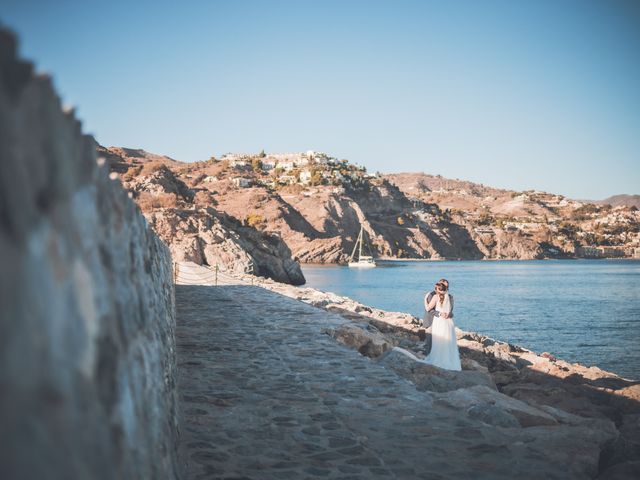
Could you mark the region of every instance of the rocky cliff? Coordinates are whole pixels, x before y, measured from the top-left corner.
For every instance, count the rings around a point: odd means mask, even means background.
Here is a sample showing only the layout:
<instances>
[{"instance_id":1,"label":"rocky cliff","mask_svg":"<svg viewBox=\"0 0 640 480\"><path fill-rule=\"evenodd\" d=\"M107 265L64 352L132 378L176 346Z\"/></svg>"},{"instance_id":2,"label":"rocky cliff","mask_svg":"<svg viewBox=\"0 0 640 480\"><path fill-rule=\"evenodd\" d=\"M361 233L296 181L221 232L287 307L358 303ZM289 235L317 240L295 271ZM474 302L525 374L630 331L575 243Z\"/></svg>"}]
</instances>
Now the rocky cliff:
<instances>
[{"instance_id":1,"label":"rocky cliff","mask_svg":"<svg viewBox=\"0 0 640 480\"><path fill-rule=\"evenodd\" d=\"M168 249L156 236L118 181L110 178L108 168L96 164L96 144L91 136L84 135L72 112L64 112L48 77L35 75L31 64L17 59L15 39L5 31L0 31L0 263L0 426L0 462L3 478L28 479L67 479L180 478L174 327L175 321L171 257Z\"/></svg>"},{"instance_id":2,"label":"rocky cliff","mask_svg":"<svg viewBox=\"0 0 640 480\"><path fill-rule=\"evenodd\" d=\"M175 261L188 261L213 266L232 273L252 273L295 285L303 284L305 280L298 262L292 259L291 251L279 235L258 230L254 225L227 214L217 208L218 203L210 191L190 187L184 182L190 179L180 172L185 165L174 160L138 150L112 148L108 149L100 147L99 152L109 165L112 172L120 174L125 186L131 193L155 231L169 246Z\"/></svg>"}]
</instances>

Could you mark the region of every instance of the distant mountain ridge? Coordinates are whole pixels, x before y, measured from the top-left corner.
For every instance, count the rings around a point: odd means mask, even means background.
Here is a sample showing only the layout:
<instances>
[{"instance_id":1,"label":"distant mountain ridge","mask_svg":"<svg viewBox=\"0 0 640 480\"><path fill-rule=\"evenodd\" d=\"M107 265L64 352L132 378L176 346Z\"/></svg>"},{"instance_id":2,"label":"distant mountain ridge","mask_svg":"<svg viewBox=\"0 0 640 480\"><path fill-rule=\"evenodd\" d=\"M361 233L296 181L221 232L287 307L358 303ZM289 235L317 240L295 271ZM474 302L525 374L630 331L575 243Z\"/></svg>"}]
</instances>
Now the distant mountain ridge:
<instances>
[{"instance_id":1,"label":"distant mountain ridge","mask_svg":"<svg viewBox=\"0 0 640 480\"><path fill-rule=\"evenodd\" d=\"M609 204L613 207L622 206L632 207L633 206L640 209L640 195L634 194L635 195L625 194L619 194L607 198L603 200L595 201L593 203L605 205L605 204Z\"/></svg>"}]
</instances>

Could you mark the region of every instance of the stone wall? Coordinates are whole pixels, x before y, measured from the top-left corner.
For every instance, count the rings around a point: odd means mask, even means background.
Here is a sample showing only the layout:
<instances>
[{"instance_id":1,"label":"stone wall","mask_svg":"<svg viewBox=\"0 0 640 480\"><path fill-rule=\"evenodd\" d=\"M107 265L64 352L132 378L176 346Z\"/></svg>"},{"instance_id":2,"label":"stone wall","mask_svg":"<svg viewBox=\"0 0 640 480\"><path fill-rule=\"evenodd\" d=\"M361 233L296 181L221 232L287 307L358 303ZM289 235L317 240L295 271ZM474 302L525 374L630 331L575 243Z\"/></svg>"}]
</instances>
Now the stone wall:
<instances>
[{"instance_id":1,"label":"stone wall","mask_svg":"<svg viewBox=\"0 0 640 480\"><path fill-rule=\"evenodd\" d=\"M16 58L15 38L5 31L0 31L0 442L0 478L69 479L179 478L180 466L177 451L179 428L175 382L174 297L170 252L151 230L118 181L110 180L106 167L97 165L94 138L83 134L72 112L64 112L48 77L35 75L31 65Z\"/></svg>"}]
</instances>

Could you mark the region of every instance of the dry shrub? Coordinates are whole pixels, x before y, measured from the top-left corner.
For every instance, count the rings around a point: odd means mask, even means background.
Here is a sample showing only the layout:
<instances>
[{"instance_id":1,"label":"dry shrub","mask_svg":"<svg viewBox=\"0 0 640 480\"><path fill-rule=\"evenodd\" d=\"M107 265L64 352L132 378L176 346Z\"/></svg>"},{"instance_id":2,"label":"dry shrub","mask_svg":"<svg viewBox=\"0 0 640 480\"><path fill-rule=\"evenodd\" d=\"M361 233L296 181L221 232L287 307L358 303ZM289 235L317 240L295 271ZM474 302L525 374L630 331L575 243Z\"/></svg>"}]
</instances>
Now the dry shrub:
<instances>
[{"instance_id":1,"label":"dry shrub","mask_svg":"<svg viewBox=\"0 0 640 480\"><path fill-rule=\"evenodd\" d=\"M161 170L166 167L160 162L147 162L149 163L145 163L142 167L141 174L144 175L149 175Z\"/></svg>"},{"instance_id":2,"label":"dry shrub","mask_svg":"<svg viewBox=\"0 0 640 480\"><path fill-rule=\"evenodd\" d=\"M151 212L154 208L153 204L154 202L155 196L147 192L141 192L136 199L137 204L143 212Z\"/></svg>"},{"instance_id":3,"label":"dry shrub","mask_svg":"<svg viewBox=\"0 0 640 480\"><path fill-rule=\"evenodd\" d=\"M178 198L176 194L172 193L164 193L157 196L158 201L160 208L174 208L178 206Z\"/></svg>"},{"instance_id":4,"label":"dry shrub","mask_svg":"<svg viewBox=\"0 0 640 480\"><path fill-rule=\"evenodd\" d=\"M176 194L170 193L163 193L156 195L146 192L141 192L136 201L143 212L149 212L161 208L174 208L178 206L178 199Z\"/></svg>"},{"instance_id":5,"label":"dry shrub","mask_svg":"<svg viewBox=\"0 0 640 480\"><path fill-rule=\"evenodd\" d=\"M216 201L210 191L205 190L201 190L196 192L194 199L195 205L200 206L207 206L216 205Z\"/></svg>"},{"instance_id":6,"label":"dry shrub","mask_svg":"<svg viewBox=\"0 0 640 480\"><path fill-rule=\"evenodd\" d=\"M296 183L297 184L287 185L281 187L280 191L284 193L293 194L300 194L301 192L306 190L306 188L305 187L301 185Z\"/></svg>"},{"instance_id":7,"label":"dry shrub","mask_svg":"<svg viewBox=\"0 0 640 480\"><path fill-rule=\"evenodd\" d=\"M123 181L131 181L135 179L141 172L143 168L141 165L135 165L130 167L129 167L127 171L124 173L122 177Z\"/></svg>"}]
</instances>

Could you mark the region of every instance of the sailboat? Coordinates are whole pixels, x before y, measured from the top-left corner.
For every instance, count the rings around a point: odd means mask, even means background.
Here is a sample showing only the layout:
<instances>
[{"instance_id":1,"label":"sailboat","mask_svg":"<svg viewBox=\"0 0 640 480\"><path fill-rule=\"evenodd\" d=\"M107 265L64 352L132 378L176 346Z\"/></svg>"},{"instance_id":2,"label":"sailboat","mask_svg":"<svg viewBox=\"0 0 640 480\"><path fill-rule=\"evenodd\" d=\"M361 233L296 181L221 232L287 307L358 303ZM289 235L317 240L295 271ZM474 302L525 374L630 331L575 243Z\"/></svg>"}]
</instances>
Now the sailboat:
<instances>
[{"instance_id":1,"label":"sailboat","mask_svg":"<svg viewBox=\"0 0 640 480\"><path fill-rule=\"evenodd\" d=\"M367 239L363 226L361 225L360 231L348 263L348 267L369 268L376 267L376 263L373 257L371 248ZM369 255L363 255L363 245L365 241L369 250ZM357 252L357 261L355 261Z\"/></svg>"}]
</instances>

